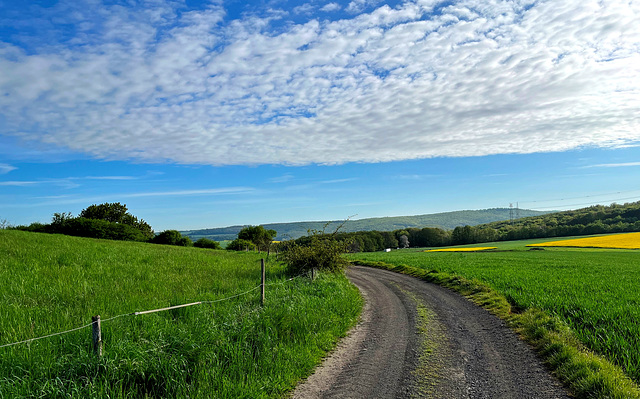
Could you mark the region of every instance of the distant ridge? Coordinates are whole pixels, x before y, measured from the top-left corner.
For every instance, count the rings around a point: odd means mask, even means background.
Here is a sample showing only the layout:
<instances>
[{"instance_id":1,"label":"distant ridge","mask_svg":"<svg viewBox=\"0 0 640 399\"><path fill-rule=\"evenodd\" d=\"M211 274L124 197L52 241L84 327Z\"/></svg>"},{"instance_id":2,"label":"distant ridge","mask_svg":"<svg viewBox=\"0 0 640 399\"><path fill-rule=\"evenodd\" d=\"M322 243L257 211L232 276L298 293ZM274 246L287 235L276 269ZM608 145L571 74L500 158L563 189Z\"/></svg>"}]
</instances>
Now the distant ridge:
<instances>
[{"instance_id":1,"label":"distant ridge","mask_svg":"<svg viewBox=\"0 0 640 399\"><path fill-rule=\"evenodd\" d=\"M347 221L340 231L344 232L367 231L390 231L409 228L438 227L445 229L452 229L458 226L468 225L472 226L494 222L508 220L513 209L507 208L494 208L479 210L467 210L408 216L369 218ZM333 232L344 221L306 221L304 222L278 223L263 224L264 228L276 230L278 234L276 238L280 240L293 239L306 235L309 230L322 230L328 222L325 232ZM236 239L238 233L244 226L231 226L227 227L181 231L182 234L188 236L194 240L204 237L218 241ZM520 217L538 216L555 211L539 211L519 209L518 213Z\"/></svg>"}]
</instances>

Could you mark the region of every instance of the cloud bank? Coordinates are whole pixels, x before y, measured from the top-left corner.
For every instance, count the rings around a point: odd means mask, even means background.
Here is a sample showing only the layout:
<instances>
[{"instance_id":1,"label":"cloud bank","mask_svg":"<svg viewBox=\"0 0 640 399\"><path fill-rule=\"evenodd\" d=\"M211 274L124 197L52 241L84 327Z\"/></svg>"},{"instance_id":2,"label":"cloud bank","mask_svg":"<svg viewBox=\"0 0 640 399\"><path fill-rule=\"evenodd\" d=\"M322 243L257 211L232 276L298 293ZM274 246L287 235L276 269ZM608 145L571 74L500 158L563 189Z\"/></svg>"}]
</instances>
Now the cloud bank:
<instances>
[{"instance_id":1,"label":"cloud bank","mask_svg":"<svg viewBox=\"0 0 640 399\"><path fill-rule=\"evenodd\" d=\"M640 3L610 0L533 1L521 0L406 1L393 8L375 1L363 0L326 4L318 10L346 10L340 18L330 20L324 11L299 23L287 20L294 10L271 10L261 13L244 13L233 20L221 5L190 11L181 3L157 0L146 7L131 8L120 4L62 1L55 8L38 10L43 20L3 20L2 24L28 24L24 34L0 35L0 134L64 147L104 159L132 159L137 161L221 165L256 164L327 164L567 150L585 146L612 147L638 144L640 137Z\"/></svg>"}]
</instances>

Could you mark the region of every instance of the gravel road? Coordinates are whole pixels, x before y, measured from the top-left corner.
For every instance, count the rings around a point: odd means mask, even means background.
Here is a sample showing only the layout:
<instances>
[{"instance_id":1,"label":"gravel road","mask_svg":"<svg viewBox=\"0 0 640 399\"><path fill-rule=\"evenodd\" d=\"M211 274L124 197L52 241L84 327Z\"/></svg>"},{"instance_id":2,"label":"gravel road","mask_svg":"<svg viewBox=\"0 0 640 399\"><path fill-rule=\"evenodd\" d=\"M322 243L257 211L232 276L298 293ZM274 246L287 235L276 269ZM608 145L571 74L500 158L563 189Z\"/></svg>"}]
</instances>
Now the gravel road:
<instances>
[{"instance_id":1,"label":"gravel road","mask_svg":"<svg viewBox=\"0 0 640 399\"><path fill-rule=\"evenodd\" d=\"M313 374L294 391L293 398L444 398L448 399L469 398L505 398L522 399L570 398L568 394L543 366L529 346L524 343L496 317L450 290L405 275L372 268L352 266L346 274L360 290L366 302L361 322Z\"/></svg>"}]
</instances>

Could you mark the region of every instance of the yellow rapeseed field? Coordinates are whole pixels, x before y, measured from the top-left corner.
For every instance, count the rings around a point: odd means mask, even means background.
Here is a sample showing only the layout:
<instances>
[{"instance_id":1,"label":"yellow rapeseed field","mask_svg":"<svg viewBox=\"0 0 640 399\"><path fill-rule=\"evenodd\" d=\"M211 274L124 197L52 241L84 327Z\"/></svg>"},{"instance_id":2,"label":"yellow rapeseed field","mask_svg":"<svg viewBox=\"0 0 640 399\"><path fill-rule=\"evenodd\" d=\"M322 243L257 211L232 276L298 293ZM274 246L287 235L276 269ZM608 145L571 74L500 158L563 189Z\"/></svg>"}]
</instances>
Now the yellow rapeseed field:
<instances>
[{"instance_id":1,"label":"yellow rapeseed field","mask_svg":"<svg viewBox=\"0 0 640 399\"><path fill-rule=\"evenodd\" d=\"M546 247L580 247L603 248L636 249L640 249L640 232L635 233L617 234L598 237L593 237L555 241L533 244L527 246Z\"/></svg>"},{"instance_id":2,"label":"yellow rapeseed field","mask_svg":"<svg viewBox=\"0 0 640 399\"><path fill-rule=\"evenodd\" d=\"M498 248L496 247L469 247L467 248L452 248L436 249L426 250L423 252L458 252L465 251L463 252L470 251L480 251L494 249Z\"/></svg>"}]
</instances>

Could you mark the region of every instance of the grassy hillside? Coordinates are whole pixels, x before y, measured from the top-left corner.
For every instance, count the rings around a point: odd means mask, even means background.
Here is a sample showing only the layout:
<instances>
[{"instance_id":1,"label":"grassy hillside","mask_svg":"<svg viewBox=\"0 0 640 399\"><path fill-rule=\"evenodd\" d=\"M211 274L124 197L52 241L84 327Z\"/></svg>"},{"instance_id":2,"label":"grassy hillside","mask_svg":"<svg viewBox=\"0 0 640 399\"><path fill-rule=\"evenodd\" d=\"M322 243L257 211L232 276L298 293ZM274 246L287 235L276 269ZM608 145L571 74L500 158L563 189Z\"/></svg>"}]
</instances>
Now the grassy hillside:
<instances>
[{"instance_id":1,"label":"grassy hillside","mask_svg":"<svg viewBox=\"0 0 640 399\"><path fill-rule=\"evenodd\" d=\"M266 306L259 306L259 289L229 300L145 315L131 316L133 312L198 301L216 301L256 288L260 282L259 255L128 242L119 242L15 231L0 230L0 397L224 397L243 398L280 397L311 369L357 319L361 305L359 294L344 276L322 275L313 283L303 277L288 282L283 266L273 261L268 262ZM91 322L91 316L98 314L103 318L104 357L98 358L91 353L91 328L23 344L1 347L8 344L83 326Z\"/></svg>"},{"instance_id":2,"label":"grassy hillside","mask_svg":"<svg viewBox=\"0 0 640 399\"><path fill-rule=\"evenodd\" d=\"M637 288L640 281L637 250L554 248L535 251L530 250L524 245L543 242L544 238L534 240L490 243L485 246L497 247L495 251L464 253L439 252L427 253L417 250L401 250L388 253L365 253L350 255L353 259L383 262L397 266L404 265L421 270L435 277L439 274L460 276L468 281L479 281L496 291L507 300L519 314L528 309L539 309L552 317L544 329L556 324L568 326L581 344L619 367L638 384L640 380L640 321L640 292ZM561 362L566 353L560 352L558 347L550 347L549 362ZM581 379L578 371L570 369L559 370L567 378ZM604 397L601 391L593 391L580 397ZM597 371L602 367L594 362L590 367ZM593 380L592 384L605 384L604 380Z\"/></svg>"},{"instance_id":3,"label":"grassy hillside","mask_svg":"<svg viewBox=\"0 0 640 399\"><path fill-rule=\"evenodd\" d=\"M345 232L368 231L390 231L415 227L419 228L430 227L437 227L445 229L452 229L458 226L483 224L496 221L509 220L511 211L508 207L479 210L468 210L422 215L374 218L370 218L348 221L340 231ZM333 231L344 221L314 221L310 222L276 223L262 225L268 229L272 229L278 232L277 239L295 239L307 235L308 230L321 230L329 223L326 229L327 233ZM183 231L181 233L188 236L193 240L204 237L218 241L223 240L236 239L238 232L245 226L232 226L230 227ZM523 217L546 214L544 212L520 209L519 216Z\"/></svg>"}]
</instances>

